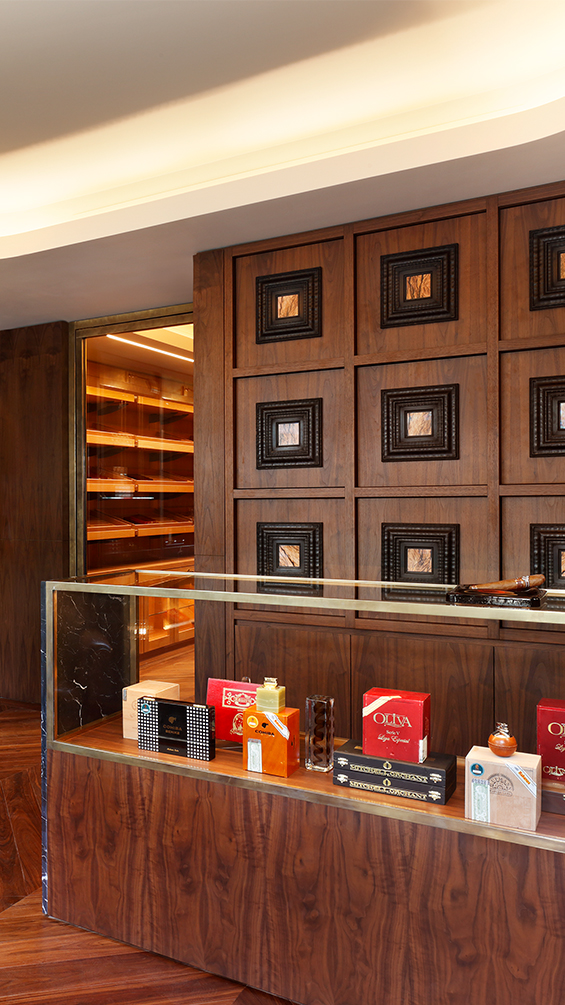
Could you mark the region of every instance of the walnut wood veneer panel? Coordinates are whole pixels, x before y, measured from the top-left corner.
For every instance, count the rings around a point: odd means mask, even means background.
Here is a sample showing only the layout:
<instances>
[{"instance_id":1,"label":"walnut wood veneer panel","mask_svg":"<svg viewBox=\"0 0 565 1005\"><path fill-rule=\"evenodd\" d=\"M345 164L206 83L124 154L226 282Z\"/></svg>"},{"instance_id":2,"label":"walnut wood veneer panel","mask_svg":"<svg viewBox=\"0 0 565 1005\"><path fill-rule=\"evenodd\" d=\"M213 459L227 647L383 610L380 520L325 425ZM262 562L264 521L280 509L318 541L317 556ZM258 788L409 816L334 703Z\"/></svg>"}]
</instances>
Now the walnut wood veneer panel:
<instances>
[{"instance_id":1,"label":"walnut wood veneer panel","mask_svg":"<svg viewBox=\"0 0 565 1005\"><path fill-rule=\"evenodd\" d=\"M343 241L335 240L236 258L235 266L235 366L240 367L253 367L280 363L283 368L286 363L298 361L312 361L343 356L345 332L344 307L344 270ZM262 344L256 344L256 278L318 267L322 268L322 307L321 336L295 339Z\"/></svg>"},{"instance_id":2,"label":"walnut wood veneer panel","mask_svg":"<svg viewBox=\"0 0 565 1005\"><path fill-rule=\"evenodd\" d=\"M255 682L261 682L265 676L275 676L286 688L287 706L299 708L301 713L301 729L305 729L304 720L305 698L314 693L326 694L335 697L336 713L336 732L338 736L349 737L351 732L350 705L349 635L336 632L317 631L265 624L236 624L235 629L235 679L248 676Z\"/></svg>"},{"instance_id":3,"label":"walnut wood veneer panel","mask_svg":"<svg viewBox=\"0 0 565 1005\"><path fill-rule=\"evenodd\" d=\"M490 646L430 639L416 639L375 633L370 635L359 635L352 638L352 690L353 734L360 740L362 736L362 695L372 686L431 693L431 750L464 756L473 744L485 741L492 729L493 713L493 658Z\"/></svg>"},{"instance_id":4,"label":"walnut wood veneer panel","mask_svg":"<svg viewBox=\"0 0 565 1005\"><path fill-rule=\"evenodd\" d=\"M531 525L565 526L565 499L561 496L526 496L503 498L502 503L502 576L508 578L534 571L531 561ZM526 632L543 631L554 633L563 632L563 625L555 624L541 626L525 622L519 624L507 622L507 628ZM557 582L549 585L561 589L562 585Z\"/></svg>"},{"instance_id":5,"label":"walnut wood veneer panel","mask_svg":"<svg viewBox=\"0 0 565 1005\"><path fill-rule=\"evenodd\" d=\"M322 523L323 555L323 578L344 578L344 552L347 534L353 531L345 526L344 501L339 499L314 499L277 498L273 499L240 499L236 501L236 537L237 573L257 575L257 523L283 524L288 523ZM350 595L340 588L325 586L323 596L336 597ZM340 611L324 611L313 608L300 609L300 614L311 613L340 616ZM256 592L254 583L244 583L239 586L240 590L250 593ZM268 607L270 611L283 609L293 613L289 608Z\"/></svg>"},{"instance_id":6,"label":"walnut wood veneer panel","mask_svg":"<svg viewBox=\"0 0 565 1005\"><path fill-rule=\"evenodd\" d=\"M485 582L488 566L488 548L486 531L488 510L487 500L481 497L381 498L362 498L358 500L358 575L360 579L373 580L381 578L382 560L382 547L381 530L382 524L435 525L459 525L459 582L464 583ZM407 620L403 615L386 615L387 620ZM410 616L409 621L414 622L439 620ZM378 615L362 613L362 617L379 619ZM476 627L481 623L474 620L471 624ZM361 590L359 596L369 596ZM466 623L462 617L458 624Z\"/></svg>"},{"instance_id":7,"label":"walnut wood veneer panel","mask_svg":"<svg viewBox=\"0 0 565 1005\"><path fill-rule=\"evenodd\" d=\"M32 702L40 701L40 585L42 579L60 579L68 575L68 513L67 509L68 451L67 402L68 372L67 323L55 323L1 332L0 344L0 395L2 402L0 422L0 552L2 611L0 618L0 692L3 697Z\"/></svg>"},{"instance_id":8,"label":"walnut wood veneer panel","mask_svg":"<svg viewBox=\"0 0 565 1005\"><path fill-rule=\"evenodd\" d=\"M485 484L487 480L486 464L487 424L486 357L476 356L381 366L362 367L358 369L358 484L362 486ZM459 437L459 459L442 460L423 457L419 460L382 461L382 415L381 392L390 389L429 388L453 384L459 385L459 399L457 424Z\"/></svg>"},{"instance_id":9,"label":"walnut wood veneer panel","mask_svg":"<svg viewBox=\"0 0 565 1005\"><path fill-rule=\"evenodd\" d=\"M500 297L501 313L501 340L551 335L565 333L565 307L530 311L530 231L550 227L565 226L565 198L504 209L500 212L501 282Z\"/></svg>"},{"instance_id":10,"label":"walnut wood veneer panel","mask_svg":"<svg viewBox=\"0 0 565 1005\"><path fill-rule=\"evenodd\" d=\"M460 345L480 342L486 340L486 264L485 245L486 231L484 214L463 217L363 235L357 238L357 353L361 354L448 345ZM381 313L381 256L422 250L455 243L459 245L458 260L459 320L382 329L380 325Z\"/></svg>"},{"instance_id":11,"label":"walnut wood veneer panel","mask_svg":"<svg viewBox=\"0 0 565 1005\"><path fill-rule=\"evenodd\" d=\"M498 646L495 651L495 708L496 720L507 722L518 740L519 750L536 753L536 706L541 699L563 699L565 692L565 658L562 647L551 646L543 647L524 646Z\"/></svg>"},{"instance_id":12,"label":"walnut wood veneer panel","mask_svg":"<svg viewBox=\"0 0 565 1005\"><path fill-rule=\"evenodd\" d=\"M236 418L235 435L236 457L236 488L276 488L344 486L344 464L346 420L343 397L343 370L322 370L303 373L285 374L236 380ZM296 401L322 398L321 445L323 465L319 467L291 467L267 469L257 469L257 428L256 405L262 402Z\"/></svg>"},{"instance_id":13,"label":"walnut wood veneer panel","mask_svg":"<svg viewBox=\"0 0 565 1005\"><path fill-rule=\"evenodd\" d=\"M49 841L51 846L49 914L64 920L305 1005L395 1005L403 1000L414 1005L469 1005L470 988L474 1002L529 1005L559 1001L565 975L561 938L565 919L565 878L561 857L554 853L249 790L54 752L50 757Z\"/></svg>"},{"instance_id":14,"label":"walnut wood veneer panel","mask_svg":"<svg viewBox=\"0 0 565 1005\"><path fill-rule=\"evenodd\" d=\"M547 484L565 482L565 447L562 454L555 452L550 456L530 456L530 436L532 417L530 382L531 378L563 377L563 386L565 390L565 348L558 347L521 352L504 353L501 357L501 483L506 484Z\"/></svg>"}]
</instances>

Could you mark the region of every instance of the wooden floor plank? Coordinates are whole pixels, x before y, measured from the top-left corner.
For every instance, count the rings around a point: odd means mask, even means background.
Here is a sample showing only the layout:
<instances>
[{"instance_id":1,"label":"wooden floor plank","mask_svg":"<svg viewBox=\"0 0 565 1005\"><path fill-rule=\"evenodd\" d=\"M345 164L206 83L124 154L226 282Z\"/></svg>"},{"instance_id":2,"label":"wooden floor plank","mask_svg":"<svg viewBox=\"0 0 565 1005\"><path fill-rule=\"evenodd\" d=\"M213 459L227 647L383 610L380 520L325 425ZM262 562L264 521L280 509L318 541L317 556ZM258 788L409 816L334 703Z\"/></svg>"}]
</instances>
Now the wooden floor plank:
<instances>
[{"instance_id":1,"label":"wooden floor plank","mask_svg":"<svg viewBox=\"0 0 565 1005\"><path fill-rule=\"evenodd\" d=\"M4 911L30 892L26 889L8 809L2 789L0 787L0 911Z\"/></svg>"},{"instance_id":2,"label":"wooden floor plank","mask_svg":"<svg viewBox=\"0 0 565 1005\"><path fill-rule=\"evenodd\" d=\"M27 770L12 775L0 781L0 788L3 793L15 841L16 848L23 876L26 896L41 885L41 816Z\"/></svg>"},{"instance_id":3,"label":"wooden floor plank","mask_svg":"<svg viewBox=\"0 0 565 1005\"><path fill-rule=\"evenodd\" d=\"M248 987L243 989L239 996L234 1003L234 1005L293 1005L288 1000L272 996L262 991Z\"/></svg>"}]
</instances>

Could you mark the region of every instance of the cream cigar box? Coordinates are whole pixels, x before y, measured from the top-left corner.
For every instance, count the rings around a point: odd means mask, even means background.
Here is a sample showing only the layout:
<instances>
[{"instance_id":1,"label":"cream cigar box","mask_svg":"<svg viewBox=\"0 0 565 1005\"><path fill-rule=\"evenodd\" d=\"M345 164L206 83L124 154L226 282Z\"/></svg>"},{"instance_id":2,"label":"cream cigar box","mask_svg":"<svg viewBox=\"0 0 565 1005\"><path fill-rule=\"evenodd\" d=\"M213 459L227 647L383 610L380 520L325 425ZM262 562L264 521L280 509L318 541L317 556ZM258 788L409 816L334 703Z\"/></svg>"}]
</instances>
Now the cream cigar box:
<instances>
[{"instance_id":1,"label":"cream cigar box","mask_svg":"<svg viewBox=\"0 0 565 1005\"><path fill-rule=\"evenodd\" d=\"M180 691L178 684L167 682L151 680L144 680L122 689L123 738L138 740L138 699L143 696L173 699L179 699Z\"/></svg>"},{"instance_id":2,"label":"cream cigar box","mask_svg":"<svg viewBox=\"0 0 565 1005\"><path fill-rule=\"evenodd\" d=\"M466 757L465 774L465 816L470 819L494 825L532 831L536 830L541 812L541 756L518 751L509 757L502 757L491 752L488 747L473 746Z\"/></svg>"}]
</instances>

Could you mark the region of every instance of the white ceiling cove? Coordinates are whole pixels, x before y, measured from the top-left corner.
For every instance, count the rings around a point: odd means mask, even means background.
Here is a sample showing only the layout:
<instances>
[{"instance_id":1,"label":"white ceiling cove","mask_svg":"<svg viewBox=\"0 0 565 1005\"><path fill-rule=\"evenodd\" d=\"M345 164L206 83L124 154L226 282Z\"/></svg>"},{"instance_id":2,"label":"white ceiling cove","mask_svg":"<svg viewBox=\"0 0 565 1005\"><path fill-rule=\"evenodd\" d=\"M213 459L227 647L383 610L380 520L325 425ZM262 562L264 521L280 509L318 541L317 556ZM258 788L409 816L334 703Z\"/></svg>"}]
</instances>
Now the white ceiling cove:
<instances>
[{"instance_id":1,"label":"white ceiling cove","mask_svg":"<svg viewBox=\"0 0 565 1005\"><path fill-rule=\"evenodd\" d=\"M199 250L561 179L565 133L565 4L560 0L193 0L0 0L0 329L62 318L69 320L190 301L192 257Z\"/></svg>"}]
</instances>

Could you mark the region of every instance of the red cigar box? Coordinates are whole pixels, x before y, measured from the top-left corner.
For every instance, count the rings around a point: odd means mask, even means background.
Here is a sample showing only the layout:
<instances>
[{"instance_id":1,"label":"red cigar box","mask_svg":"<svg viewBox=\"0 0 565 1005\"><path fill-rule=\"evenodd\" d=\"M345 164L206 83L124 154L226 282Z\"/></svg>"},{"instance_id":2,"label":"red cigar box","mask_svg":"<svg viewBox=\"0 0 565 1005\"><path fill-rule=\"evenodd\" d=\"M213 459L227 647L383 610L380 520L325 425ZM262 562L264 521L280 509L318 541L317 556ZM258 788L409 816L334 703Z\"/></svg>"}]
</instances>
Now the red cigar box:
<instances>
[{"instance_id":1,"label":"red cigar box","mask_svg":"<svg viewBox=\"0 0 565 1005\"><path fill-rule=\"evenodd\" d=\"M558 781L565 782L565 700L553 699L543 699L537 706L537 753L542 757L542 777L544 781Z\"/></svg>"},{"instance_id":2,"label":"red cigar box","mask_svg":"<svg viewBox=\"0 0 565 1005\"><path fill-rule=\"evenodd\" d=\"M243 713L250 705L254 704L257 688L262 685L247 682L209 678L208 682L206 704L214 704L216 719L216 739L243 742Z\"/></svg>"},{"instance_id":3,"label":"red cigar box","mask_svg":"<svg viewBox=\"0 0 565 1005\"><path fill-rule=\"evenodd\" d=\"M428 757L430 722L430 694L379 688L374 687L363 695L363 754L421 763Z\"/></svg>"}]
</instances>

